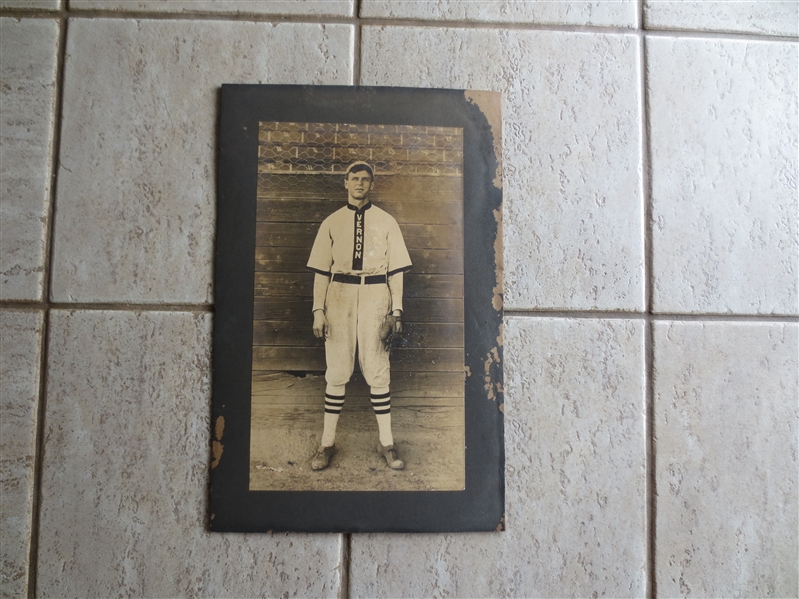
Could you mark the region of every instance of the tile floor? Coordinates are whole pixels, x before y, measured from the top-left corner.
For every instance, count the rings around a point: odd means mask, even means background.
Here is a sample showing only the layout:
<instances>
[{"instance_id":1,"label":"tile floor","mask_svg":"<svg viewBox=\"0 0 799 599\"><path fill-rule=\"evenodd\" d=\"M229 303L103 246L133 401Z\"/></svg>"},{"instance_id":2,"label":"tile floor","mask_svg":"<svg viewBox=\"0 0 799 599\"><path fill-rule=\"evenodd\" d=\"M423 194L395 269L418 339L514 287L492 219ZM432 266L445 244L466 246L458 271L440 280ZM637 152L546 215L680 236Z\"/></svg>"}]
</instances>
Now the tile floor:
<instances>
[{"instance_id":1,"label":"tile floor","mask_svg":"<svg viewBox=\"0 0 799 599\"><path fill-rule=\"evenodd\" d=\"M798 596L799 272L798 128L799 4L795 1L314 0L274 1L0 0L1 151L0 330L2 335L1 594L5 596L322 596L359 597L616 596ZM504 93L507 533L449 535L210 535L204 529L208 464L217 87L226 82L392 85L489 89Z\"/></svg>"}]
</instances>

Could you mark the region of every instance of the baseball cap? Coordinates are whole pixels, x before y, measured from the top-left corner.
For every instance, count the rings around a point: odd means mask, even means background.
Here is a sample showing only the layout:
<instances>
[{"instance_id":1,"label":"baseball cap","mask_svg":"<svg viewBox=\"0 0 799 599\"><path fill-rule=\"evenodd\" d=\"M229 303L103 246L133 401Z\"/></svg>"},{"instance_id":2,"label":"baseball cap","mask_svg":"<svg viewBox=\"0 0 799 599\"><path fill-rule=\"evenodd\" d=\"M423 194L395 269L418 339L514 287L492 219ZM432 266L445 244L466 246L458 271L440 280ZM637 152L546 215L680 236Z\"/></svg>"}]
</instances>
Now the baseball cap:
<instances>
[{"instance_id":1,"label":"baseball cap","mask_svg":"<svg viewBox=\"0 0 799 599\"><path fill-rule=\"evenodd\" d=\"M374 180L374 173L372 167L367 162L361 161L355 161L349 165L345 171L345 179L355 167L363 167L363 170L367 170L372 178Z\"/></svg>"}]
</instances>

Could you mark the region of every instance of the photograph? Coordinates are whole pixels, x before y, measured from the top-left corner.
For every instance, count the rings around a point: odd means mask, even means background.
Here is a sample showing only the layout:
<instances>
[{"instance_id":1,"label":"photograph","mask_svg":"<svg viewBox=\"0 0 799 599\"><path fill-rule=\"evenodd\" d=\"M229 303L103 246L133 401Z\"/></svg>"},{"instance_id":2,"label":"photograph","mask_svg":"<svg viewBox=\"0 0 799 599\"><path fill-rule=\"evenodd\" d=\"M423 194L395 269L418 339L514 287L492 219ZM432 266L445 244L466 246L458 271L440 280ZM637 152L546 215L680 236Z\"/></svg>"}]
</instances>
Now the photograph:
<instances>
[{"instance_id":1,"label":"photograph","mask_svg":"<svg viewBox=\"0 0 799 599\"><path fill-rule=\"evenodd\" d=\"M464 439L463 230L463 134L460 128L332 123L259 122L254 298L250 490L462 490L465 483Z\"/></svg>"},{"instance_id":2,"label":"photograph","mask_svg":"<svg viewBox=\"0 0 799 599\"><path fill-rule=\"evenodd\" d=\"M224 532L440 532L504 530L504 448L501 94L487 91L366 87L226 84L220 88L219 107L212 392L210 446L209 530Z\"/></svg>"}]
</instances>

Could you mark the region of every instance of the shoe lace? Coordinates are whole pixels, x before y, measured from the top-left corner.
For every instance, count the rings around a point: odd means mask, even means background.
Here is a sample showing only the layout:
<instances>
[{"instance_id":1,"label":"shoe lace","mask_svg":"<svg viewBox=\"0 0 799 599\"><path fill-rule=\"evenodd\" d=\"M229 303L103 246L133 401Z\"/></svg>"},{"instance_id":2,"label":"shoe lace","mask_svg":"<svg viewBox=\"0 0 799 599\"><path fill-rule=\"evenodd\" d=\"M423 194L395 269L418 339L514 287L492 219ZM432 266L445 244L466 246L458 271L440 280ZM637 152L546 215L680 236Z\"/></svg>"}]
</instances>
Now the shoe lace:
<instances>
[{"instance_id":1,"label":"shoe lace","mask_svg":"<svg viewBox=\"0 0 799 599\"><path fill-rule=\"evenodd\" d=\"M389 457L390 456L391 457L391 461L398 461L399 459L398 453L396 449L392 448L388 450Z\"/></svg>"}]
</instances>

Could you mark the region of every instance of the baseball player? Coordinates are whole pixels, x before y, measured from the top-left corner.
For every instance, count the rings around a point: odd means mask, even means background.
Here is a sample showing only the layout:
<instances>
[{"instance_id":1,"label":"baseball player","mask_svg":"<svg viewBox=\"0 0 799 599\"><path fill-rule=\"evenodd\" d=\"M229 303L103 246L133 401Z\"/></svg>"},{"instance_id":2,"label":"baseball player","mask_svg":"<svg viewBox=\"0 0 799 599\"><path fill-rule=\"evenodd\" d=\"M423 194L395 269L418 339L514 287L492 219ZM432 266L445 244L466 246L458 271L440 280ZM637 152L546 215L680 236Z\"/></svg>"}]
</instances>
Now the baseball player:
<instances>
[{"instance_id":1,"label":"baseball player","mask_svg":"<svg viewBox=\"0 0 799 599\"><path fill-rule=\"evenodd\" d=\"M411 268L411 261L398 225L393 217L369 201L374 179L373 169L365 162L353 162L346 170L344 185L348 192L348 204L325 219L319 229L307 265L314 273L313 330L316 337L325 339L326 373L324 428L320 446L312 459L312 470L326 469L335 451L335 430L345 399L345 387L352 376L357 348L360 368L370 389L371 402L376 415L379 432L378 452L392 469L401 469L405 467L395 447L391 427L390 402L390 370L389 357L391 336L402 332L403 273Z\"/></svg>"}]
</instances>

